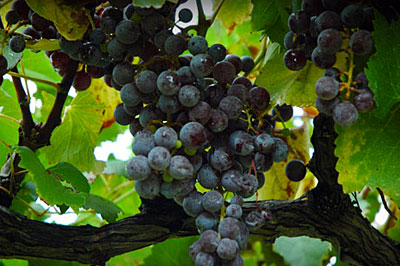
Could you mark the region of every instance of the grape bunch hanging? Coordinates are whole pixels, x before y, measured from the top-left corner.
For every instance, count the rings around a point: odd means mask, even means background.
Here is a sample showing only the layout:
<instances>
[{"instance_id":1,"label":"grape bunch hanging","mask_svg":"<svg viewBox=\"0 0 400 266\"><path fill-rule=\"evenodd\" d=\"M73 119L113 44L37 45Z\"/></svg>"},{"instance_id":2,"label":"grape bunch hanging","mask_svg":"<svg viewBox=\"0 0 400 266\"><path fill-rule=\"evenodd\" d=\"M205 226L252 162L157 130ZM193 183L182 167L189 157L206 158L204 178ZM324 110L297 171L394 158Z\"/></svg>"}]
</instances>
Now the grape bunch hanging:
<instances>
[{"instance_id":1,"label":"grape bunch hanging","mask_svg":"<svg viewBox=\"0 0 400 266\"><path fill-rule=\"evenodd\" d=\"M344 0L337 1L327 0L316 1L304 0L302 4L302 9L291 14L288 20L289 31L284 37L284 45L288 49L284 56L284 63L290 70L297 71L302 69L310 59L318 67L326 70L323 76L316 82L315 87L317 96L316 101L316 107L320 112L333 117L334 121L341 126L352 126L358 118L358 112L368 112L374 108L374 96L368 85L368 81L364 72L354 73L355 61L354 56L370 56L374 51L374 43L372 35L374 13L371 7L362 7L356 4L351 4ZM345 52L347 56L347 71L341 71L335 67L337 52Z\"/></svg>"},{"instance_id":2,"label":"grape bunch hanging","mask_svg":"<svg viewBox=\"0 0 400 266\"><path fill-rule=\"evenodd\" d=\"M92 25L81 40L70 41L59 34L53 24L32 11L23 0L16 0L6 16L10 38L9 45L14 52L23 51L26 40L58 39L61 50L46 52L55 70L63 77L72 62L79 62L81 67L74 77L73 86L79 92L89 88L92 78L103 78L108 85L119 91L122 102L115 108L114 116L117 123L128 126L133 138L132 150L135 155L126 164L128 178L135 181L135 190L142 198L151 199L162 197L175 200L189 216L194 217L196 226L201 236L190 248L189 253L197 265L244 265L240 252L246 248L250 231L259 229L270 218L270 214L260 209L252 211L245 218L242 209L244 199L252 197L265 183L264 173L276 162L286 161L289 151L287 143L274 135L275 122L287 122L293 115L293 108L285 104L275 106L270 114L270 96L267 90L253 83L246 76L254 67L254 60L248 56L241 57L228 53L222 44L209 45L204 37L191 35L183 28L180 33L173 34L176 9L182 1L177 4L166 2L160 9L135 7L130 1L110 1L105 5L97 3L85 5L91 15ZM287 177L294 181L300 181L306 175L306 167L302 161L295 160L288 163L286 170ZM182 9L177 16L181 22L188 22L194 17L190 9ZM20 24L27 25L21 35L12 30L12 25L18 28ZM0 56L0 66L5 65L1 72L7 73L7 60ZM199 186L209 191L203 194L197 190ZM229 204L224 203L229 197Z\"/></svg>"}]
</instances>

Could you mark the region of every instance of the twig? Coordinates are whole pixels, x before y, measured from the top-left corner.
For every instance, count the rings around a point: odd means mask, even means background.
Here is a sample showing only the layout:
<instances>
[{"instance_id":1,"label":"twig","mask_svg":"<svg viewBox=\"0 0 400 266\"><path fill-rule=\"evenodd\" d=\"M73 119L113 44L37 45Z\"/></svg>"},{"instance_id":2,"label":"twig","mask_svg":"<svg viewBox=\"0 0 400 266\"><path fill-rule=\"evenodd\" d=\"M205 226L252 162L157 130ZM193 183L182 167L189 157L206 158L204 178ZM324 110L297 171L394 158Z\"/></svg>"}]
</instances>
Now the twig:
<instances>
[{"instance_id":1,"label":"twig","mask_svg":"<svg viewBox=\"0 0 400 266\"><path fill-rule=\"evenodd\" d=\"M209 27L210 27L211 23L206 19L202 5L201 0L196 0L196 4L198 9L198 19L199 17L197 28L197 34L203 36L204 38L206 34Z\"/></svg>"},{"instance_id":2,"label":"twig","mask_svg":"<svg viewBox=\"0 0 400 266\"><path fill-rule=\"evenodd\" d=\"M16 91L17 97L20 107L22 114L22 118L21 125L25 136L28 137L31 135L31 130L34 128L35 124L33 120L31 112L29 108L29 102L26 94L20 79L21 78L14 75L15 76L12 76L13 83ZM10 73L15 73L13 74L20 75L16 72L18 72L17 67L14 67Z\"/></svg>"},{"instance_id":3,"label":"twig","mask_svg":"<svg viewBox=\"0 0 400 266\"><path fill-rule=\"evenodd\" d=\"M378 187L376 187L376 188L379 193L382 200L382 202L384 206L385 209L393 219L397 220L397 217L395 215L390 209L387 204L386 199L385 201L385 196L382 190Z\"/></svg>"},{"instance_id":4,"label":"twig","mask_svg":"<svg viewBox=\"0 0 400 266\"><path fill-rule=\"evenodd\" d=\"M49 81L33 77L22 74L17 73L12 71L11 71L7 73L13 77L19 78L23 78L29 80L31 80L37 82L43 83L51 86L57 89L58 92L61 89L59 84Z\"/></svg>"},{"instance_id":5,"label":"twig","mask_svg":"<svg viewBox=\"0 0 400 266\"><path fill-rule=\"evenodd\" d=\"M56 98L52 108L48 117L44 125L41 127L40 132L39 146L37 148L48 144L52 133L55 128L61 123L61 114L71 86L77 69L79 64L77 61L73 61L68 67L67 71L66 71L60 84L59 83L60 88L57 92Z\"/></svg>"},{"instance_id":6,"label":"twig","mask_svg":"<svg viewBox=\"0 0 400 266\"><path fill-rule=\"evenodd\" d=\"M0 117L3 117L12 121L18 124L19 126L20 124L20 122L16 119L5 114L0 113Z\"/></svg>"}]
</instances>

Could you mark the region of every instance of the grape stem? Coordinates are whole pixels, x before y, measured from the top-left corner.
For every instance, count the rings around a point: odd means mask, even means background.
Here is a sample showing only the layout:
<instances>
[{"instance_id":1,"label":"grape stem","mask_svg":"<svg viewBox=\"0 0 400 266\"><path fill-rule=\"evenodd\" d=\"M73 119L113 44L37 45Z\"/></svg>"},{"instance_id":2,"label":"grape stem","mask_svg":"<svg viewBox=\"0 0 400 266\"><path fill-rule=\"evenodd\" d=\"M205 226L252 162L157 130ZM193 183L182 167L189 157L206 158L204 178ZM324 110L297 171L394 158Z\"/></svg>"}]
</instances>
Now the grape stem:
<instances>
[{"instance_id":1,"label":"grape stem","mask_svg":"<svg viewBox=\"0 0 400 266\"><path fill-rule=\"evenodd\" d=\"M354 56L353 52L352 51L348 51L348 56L349 64L348 71L349 72L345 73L348 77L348 78L347 82L340 84L344 87L343 88L347 90L345 97L347 101L350 98L352 85L353 83L352 76L353 78L353 72L355 65L353 60Z\"/></svg>"},{"instance_id":2,"label":"grape stem","mask_svg":"<svg viewBox=\"0 0 400 266\"><path fill-rule=\"evenodd\" d=\"M386 199L385 201L385 196L382 190L378 187L376 187L376 188L379 193L383 204L385 209L394 220L397 220L397 217L395 215L390 209L387 204Z\"/></svg>"},{"instance_id":3,"label":"grape stem","mask_svg":"<svg viewBox=\"0 0 400 266\"><path fill-rule=\"evenodd\" d=\"M9 71L8 74L13 77L20 78L22 78L30 80L37 82L43 83L51 86L57 89L58 92L61 89L59 84L49 81L33 77L27 75L21 74L11 71Z\"/></svg>"}]
</instances>

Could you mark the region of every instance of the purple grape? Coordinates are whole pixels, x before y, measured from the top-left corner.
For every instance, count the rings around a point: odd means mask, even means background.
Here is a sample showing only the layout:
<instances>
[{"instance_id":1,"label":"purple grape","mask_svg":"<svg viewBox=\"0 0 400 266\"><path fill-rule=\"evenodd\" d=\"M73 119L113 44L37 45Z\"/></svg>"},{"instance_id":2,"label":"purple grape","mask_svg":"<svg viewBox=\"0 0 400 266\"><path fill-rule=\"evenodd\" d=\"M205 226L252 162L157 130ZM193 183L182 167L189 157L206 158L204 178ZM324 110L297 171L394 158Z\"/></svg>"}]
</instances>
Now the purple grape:
<instances>
[{"instance_id":1,"label":"purple grape","mask_svg":"<svg viewBox=\"0 0 400 266\"><path fill-rule=\"evenodd\" d=\"M226 214L227 216L239 219L242 215L242 209L240 205L235 204L231 204L227 207L226 212Z\"/></svg>"},{"instance_id":2,"label":"purple grape","mask_svg":"<svg viewBox=\"0 0 400 266\"><path fill-rule=\"evenodd\" d=\"M221 239L217 232L213 230L205 230L201 235L199 241L201 245L201 249L205 252L211 253L215 252ZM210 213L209 213L207 214L214 215ZM215 216L214 219L216 220ZM201 215L204 213L200 214Z\"/></svg>"},{"instance_id":3,"label":"purple grape","mask_svg":"<svg viewBox=\"0 0 400 266\"><path fill-rule=\"evenodd\" d=\"M154 138L156 145L165 147L166 148L170 150L174 148L176 145L178 138L176 131L172 128L167 126L163 126L163 127L157 129L154 135Z\"/></svg>"},{"instance_id":4,"label":"purple grape","mask_svg":"<svg viewBox=\"0 0 400 266\"><path fill-rule=\"evenodd\" d=\"M198 182L205 188L210 189L216 188L219 184L220 179L217 175L213 168L208 164L204 164L200 169L197 175Z\"/></svg>"},{"instance_id":5,"label":"purple grape","mask_svg":"<svg viewBox=\"0 0 400 266\"><path fill-rule=\"evenodd\" d=\"M143 93L150 93L156 91L157 87L157 74L154 72L150 70L143 70L145 71L141 71L136 77L136 81L135 79L137 89Z\"/></svg>"},{"instance_id":6,"label":"purple grape","mask_svg":"<svg viewBox=\"0 0 400 266\"><path fill-rule=\"evenodd\" d=\"M241 206L243 205L244 201L242 197L240 196L236 196L238 195L234 196L233 196L230 201L230 204L235 204Z\"/></svg>"},{"instance_id":7,"label":"purple grape","mask_svg":"<svg viewBox=\"0 0 400 266\"><path fill-rule=\"evenodd\" d=\"M157 86L158 88L162 94L170 96L176 94L179 90L181 85L178 74L172 71L168 70L164 71L158 76L157 81Z\"/></svg>"},{"instance_id":8,"label":"purple grape","mask_svg":"<svg viewBox=\"0 0 400 266\"><path fill-rule=\"evenodd\" d=\"M211 107L207 102L201 101L189 110L188 114L191 121L194 121L199 123L203 125L207 124L210 118Z\"/></svg>"},{"instance_id":9,"label":"purple grape","mask_svg":"<svg viewBox=\"0 0 400 266\"><path fill-rule=\"evenodd\" d=\"M361 91L358 95L354 96L353 101L354 106L356 107L359 112L367 112L371 111L374 107L375 103L374 102L374 96L372 92L368 89L363 89L365 90L361 90Z\"/></svg>"},{"instance_id":10,"label":"purple grape","mask_svg":"<svg viewBox=\"0 0 400 266\"><path fill-rule=\"evenodd\" d=\"M224 61L227 61L231 63L235 67L236 73L237 75L241 70L242 72L243 64L243 63L241 59L236 55L232 54L229 54L225 57Z\"/></svg>"},{"instance_id":11,"label":"purple grape","mask_svg":"<svg viewBox=\"0 0 400 266\"><path fill-rule=\"evenodd\" d=\"M195 78L192 72L191 71L189 66L184 66L180 68L175 72L178 74L178 75L181 82L181 85L192 85L195 80Z\"/></svg>"},{"instance_id":12,"label":"purple grape","mask_svg":"<svg viewBox=\"0 0 400 266\"><path fill-rule=\"evenodd\" d=\"M192 85L186 85L182 87L181 87L178 93L178 97L179 101L183 106L188 107L192 107L196 105L199 102L200 98L200 92L198 88Z\"/></svg>"},{"instance_id":13,"label":"purple grape","mask_svg":"<svg viewBox=\"0 0 400 266\"><path fill-rule=\"evenodd\" d=\"M272 154L270 153L266 153L256 152L255 156L254 157L254 161L256 170L259 171L265 172L272 168L273 163Z\"/></svg>"},{"instance_id":14,"label":"purple grape","mask_svg":"<svg viewBox=\"0 0 400 266\"><path fill-rule=\"evenodd\" d=\"M243 105L239 98L238 98L234 96L227 96L223 98L219 104L219 108L226 113L229 119L233 119L239 117L243 108Z\"/></svg>"},{"instance_id":15,"label":"purple grape","mask_svg":"<svg viewBox=\"0 0 400 266\"><path fill-rule=\"evenodd\" d=\"M335 29L340 30L342 26L342 23L339 16L336 12L328 10L323 12L315 19L315 21L316 29L320 32L321 32L326 29Z\"/></svg>"},{"instance_id":16,"label":"purple grape","mask_svg":"<svg viewBox=\"0 0 400 266\"><path fill-rule=\"evenodd\" d=\"M258 185L258 181L256 177L254 175L250 174L244 174L242 177L242 181L240 185L240 188L238 192L238 195L242 196L244 198L248 198L254 195L257 190Z\"/></svg>"},{"instance_id":17,"label":"purple grape","mask_svg":"<svg viewBox=\"0 0 400 266\"><path fill-rule=\"evenodd\" d=\"M253 87L249 92L249 102L251 106L258 110L265 110L268 106L270 102L270 95L268 91L265 88L256 86L257 87Z\"/></svg>"},{"instance_id":18,"label":"purple grape","mask_svg":"<svg viewBox=\"0 0 400 266\"><path fill-rule=\"evenodd\" d=\"M221 110L211 109L210 114L210 118L207 124L207 126L211 131L216 132L221 132L225 130L228 126L228 119L229 119L225 112L224 112Z\"/></svg>"},{"instance_id":19,"label":"purple grape","mask_svg":"<svg viewBox=\"0 0 400 266\"><path fill-rule=\"evenodd\" d=\"M300 34L306 33L308 31L310 24L310 16L304 11L300 10L293 13L289 16L288 21L288 25L290 30L295 33Z\"/></svg>"},{"instance_id":20,"label":"purple grape","mask_svg":"<svg viewBox=\"0 0 400 266\"><path fill-rule=\"evenodd\" d=\"M158 178L154 173L144 180L140 180L135 182L135 190L139 195L141 197L147 199L153 199L159 194L160 188L160 182Z\"/></svg>"},{"instance_id":21,"label":"purple grape","mask_svg":"<svg viewBox=\"0 0 400 266\"><path fill-rule=\"evenodd\" d=\"M239 237L239 221L235 218L230 217L226 217L219 223L218 227L218 231L222 239L223 238L229 238L233 240Z\"/></svg>"},{"instance_id":22,"label":"purple grape","mask_svg":"<svg viewBox=\"0 0 400 266\"><path fill-rule=\"evenodd\" d=\"M217 253L219 257L226 260L230 260L235 258L239 251L239 247L237 242L234 240L227 238L223 238L219 243L217 249Z\"/></svg>"},{"instance_id":23,"label":"purple grape","mask_svg":"<svg viewBox=\"0 0 400 266\"><path fill-rule=\"evenodd\" d=\"M243 102L246 102L249 96L249 94L248 90L244 85L240 84L234 84L229 88L227 92L227 96L234 96L238 98Z\"/></svg>"},{"instance_id":24,"label":"purple grape","mask_svg":"<svg viewBox=\"0 0 400 266\"><path fill-rule=\"evenodd\" d=\"M176 95L171 96L167 96L163 94L159 97L158 104L158 106L162 112L163 112L167 114L174 114L178 112L181 108L182 107Z\"/></svg>"},{"instance_id":25,"label":"purple grape","mask_svg":"<svg viewBox=\"0 0 400 266\"><path fill-rule=\"evenodd\" d=\"M245 222L250 231L255 231L262 227L264 225L265 221L264 214L261 212L257 210L253 210L255 211L251 211L247 216L245 220Z\"/></svg>"},{"instance_id":26,"label":"purple grape","mask_svg":"<svg viewBox=\"0 0 400 266\"><path fill-rule=\"evenodd\" d=\"M151 173L151 169L149 165L147 157L146 157L142 155L137 155L130 159L127 163L126 167L127 173L129 178L135 180L143 180L149 177Z\"/></svg>"},{"instance_id":27,"label":"purple grape","mask_svg":"<svg viewBox=\"0 0 400 266\"><path fill-rule=\"evenodd\" d=\"M220 84L231 83L235 77L236 75L236 71L234 65L228 61L220 61L215 64L213 70L213 78Z\"/></svg>"},{"instance_id":28,"label":"purple grape","mask_svg":"<svg viewBox=\"0 0 400 266\"><path fill-rule=\"evenodd\" d=\"M355 106L349 102L341 102L334 107L332 113L333 118L336 123L341 126L349 126L353 125L356 121L358 117L358 112Z\"/></svg>"},{"instance_id":29,"label":"purple grape","mask_svg":"<svg viewBox=\"0 0 400 266\"><path fill-rule=\"evenodd\" d=\"M218 219L217 218L213 213L207 212L201 212L197 217L195 221L196 227L199 231L205 233L205 231L209 230L213 230L216 229L218 223Z\"/></svg>"},{"instance_id":30,"label":"purple grape","mask_svg":"<svg viewBox=\"0 0 400 266\"><path fill-rule=\"evenodd\" d=\"M132 150L135 155L142 155L147 156L150 150L155 147L155 142L154 137L152 132L146 129L144 129L136 133L132 144Z\"/></svg>"},{"instance_id":31,"label":"purple grape","mask_svg":"<svg viewBox=\"0 0 400 266\"><path fill-rule=\"evenodd\" d=\"M136 106L140 103L141 103L142 94L135 85L134 83L129 83L127 84L126 84L121 88L120 95L121 100L127 105L130 106Z\"/></svg>"},{"instance_id":32,"label":"purple grape","mask_svg":"<svg viewBox=\"0 0 400 266\"><path fill-rule=\"evenodd\" d=\"M305 177L306 173L306 167L303 161L299 160L292 160L288 162L285 168L285 175L287 176L289 180L296 182L300 181Z\"/></svg>"},{"instance_id":33,"label":"purple grape","mask_svg":"<svg viewBox=\"0 0 400 266\"><path fill-rule=\"evenodd\" d=\"M224 203L224 199L222 195L218 191L214 190L212 190L207 192L203 195L202 200L203 208L207 211L212 212L212 213L220 211Z\"/></svg>"},{"instance_id":34,"label":"purple grape","mask_svg":"<svg viewBox=\"0 0 400 266\"><path fill-rule=\"evenodd\" d=\"M166 169L169 165L170 164L171 156L167 148L160 146L156 146L158 147L155 147L149 152L148 157L148 162L151 168L155 170L162 170Z\"/></svg>"},{"instance_id":35,"label":"purple grape","mask_svg":"<svg viewBox=\"0 0 400 266\"><path fill-rule=\"evenodd\" d=\"M226 89L220 85L215 84L211 84L207 86L205 90L206 94L206 98L205 101L209 103L212 108L218 108L219 105L221 100L226 96Z\"/></svg>"},{"instance_id":36,"label":"purple grape","mask_svg":"<svg viewBox=\"0 0 400 266\"><path fill-rule=\"evenodd\" d=\"M168 169L169 174L175 179L181 180L184 179L188 179L192 177L193 175L193 167L189 160L185 157L180 155L176 155L171 158L170 163Z\"/></svg>"},{"instance_id":37,"label":"purple grape","mask_svg":"<svg viewBox=\"0 0 400 266\"><path fill-rule=\"evenodd\" d=\"M321 99L319 98L321 97L317 97L316 100L316 107L320 113L327 114L325 115L332 116L332 111L335 106L340 103L340 101L339 97L335 97L334 99L326 101Z\"/></svg>"},{"instance_id":38,"label":"purple grape","mask_svg":"<svg viewBox=\"0 0 400 266\"><path fill-rule=\"evenodd\" d=\"M200 123L196 122L189 122L183 126L179 134L179 137L184 147L189 148L199 148L203 146L206 143L207 137L205 129Z\"/></svg>"},{"instance_id":39,"label":"purple grape","mask_svg":"<svg viewBox=\"0 0 400 266\"><path fill-rule=\"evenodd\" d=\"M307 62L307 58L303 50L297 49L289 49L284 55L284 63L288 69L295 71L301 70L306 64Z\"/></svg>"},{"instance_id":40,"label":"purple grape","mask_svg":"<svg viewBox=\"0 0 400 266\"><path fill-rule=\"evenodd\" d=\"M219 44L214 44L209 48L208 52L211 57L212 58L214 62L218 62L224 59L225 59L226 55L226 49L223 45Z\"/></svg>"},{"instance_id":41,"label":"purple grape","mask_svg":"<svg viewBox=\"0 0 400 266\"><path fill-rule=\"evenodd\" d=\"M243 64L242 71L246 73L247 73L253 70L253 69L255 65L255 63L252 57L248 56L243 56L242 55L241 60Z\"/></svg>"},{"instance_id":42,"label":"purple grape","mask_svg":"<svg viewBox=\"0 0 400 266\"><path fill-rule=\"evenodd\" d=\"M209 55L203 54L196 54L192 59L190 63L190 67L192 72L193 72L196 77L203 77L207 76L212 73L214 64L213 60Z\"/></svg>"},{"instance_id":43,"label":"purple grape","mask_svg":"<svg viewBox=\"0 0 400 266\"><path fill-rule=\"evenodd\" d=\"M240 172L236 170L229 170L223 174L221 181L222 186L228 191L233 192L238 192L242 183L242 176Z\"/></svg>"},{"instance_id":44,"label":"purple grape","mask_svg":"<svg viewBox=\"0 0 400 266\"><path fill-rule=\"evenodd\" d=\"M336 56L335 54L331 54L323 53L318 46L313 51L311 57L312 60L315 65L320 68L325 69L330 68L335 64L336 60Z\"/></svg>"},{"instance_id":45,"label":"purple grape","mask_svg":"<svg viewBox=\"0 0 400 266\"><path fill-rule=\"evenodd\" d=\"M212 153L210 157L210 163L214 169L218 170L219 171L223 171L227 170L232 167L233 163L233 153L225 148L217 148Z\"/></svg>"},{"instance_id":46,"label":"purple grape","mask_svg":"<svg viewBox=\"0 0 400 266\"><path fill-rule=\"evenodd\" d=\"M274 148L275 142L271 136L272 135L270 135L266 133L260 133L255 139L255 146L257 150L263 152L263 153L267 153L271 152Z\"/></svg>"},{"instance_id":47,"label":"purple grape","mask_svg":"<svg viewBox=\"0 0 400 266\"><path fill-rule=\"evenodd\" d=\"M281 162L286 160L289 152L288 145L282 139L278 138L273 138L275 142L275 148L272 153L274 163L275 162Z\"/></svg>"},{"instance_id":48,"label":"purple grape","mask_svg":"<svg viewBox=\"0 0 400 266\"><path fill-rule=\"evenodd\" d=\"M315 87L315 89L318 97L323 100L331 100L335 98L338 95L339 91L339 83L335 78L331 77L322 77L316 82Z\"/></svg>"},{"instance_id":49,"label":"purple grape","mask_svg":"<svg viewBox=\"0 0 400 266\"><path fill-rule=\"evenodd\" d=\"M206 40L203 36L199 35L196 36L191 38L188 42L188 49L189 51L192 55L203 54L207 51L208 47L208 44Z\"/></svg>"},{"instance_id":50,"label":"purple grape","mask_svg":"<svg viewBox=\"0 0 400 266\"><path fill-rule=\"evenodd\" d=\"M229 147L236 153L240 155L246 155L250 154L254 151L255 147L255 145L253 137L249 134L243 131L234 131L229 137Z\"/></svg>"},{"instance_id":51,"label":"purple grape","mask_svg":"<svg viewBox=\"0 0 400 266\"><path fill-rule=\"evenodd\" d=\"M323 53L329 53L333 54L337 53L341 49L342 43L342 39L341 35L339 31L335 29L330 28L324 30L319 34L318 39L318 46Z\"/></svg>"},{"instance_id":52,"label":"purple grape","mask_svg":"<svg viewBox=\"0 0 400 266\"><path fill-rule=\"evenodd\" d=\"M232 85L232 86L238 84L244 85L249 91L251 89L253 84L252 83L247 77L241 76L239 77L237 77L233 80Z\"/></svg>"},{"instance_id":53,"label":"purple grape","mask_svg":"<svg viewBox=\"0 0 400 266\"><path fill-rule=\"evenodd\" d=\"M214 266L215 264L215 258L212 254L203 252L199 252L196 257L195 262L195 266Z\"/></svg>"},{"instance_id":54,"label":"purple grape","mask_svg":"<svg viewBox=\"0 0 400 266\"><path fill-rule=\"evenodd\" d=\"M194 191L193 191L184 198L183 205L184 210L186 214L193 217L197 217L198 215L204 211L201 200L203 196L200 192Z\"/></svg>"},{"instance_id":55,"label":"purple grape","mask_svg":"<svg viewBox=\"0 0 400 266\"><path fill-rule=\"evenodd\" d=\"M358 55L364 55L368 54L372 52L374 47L374 42L372 36L369 31L363 30L359 30L351 35L349 45L353 52Z\"/></svg>"}]
</instances>

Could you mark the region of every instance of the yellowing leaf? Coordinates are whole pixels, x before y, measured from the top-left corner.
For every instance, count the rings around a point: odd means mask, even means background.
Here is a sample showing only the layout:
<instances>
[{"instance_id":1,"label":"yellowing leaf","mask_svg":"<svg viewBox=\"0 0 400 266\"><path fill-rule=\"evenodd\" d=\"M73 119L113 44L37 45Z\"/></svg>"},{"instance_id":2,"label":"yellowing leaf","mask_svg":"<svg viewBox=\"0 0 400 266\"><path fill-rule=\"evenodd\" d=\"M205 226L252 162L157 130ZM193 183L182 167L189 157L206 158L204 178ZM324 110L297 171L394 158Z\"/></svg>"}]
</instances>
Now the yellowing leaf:
<instances>
[{"instance_id":1,"label":"yellowing leaf","mask_svg":"<svg viewBox=\"0 0 400 266\"><path fill-rule=\"evenodd\" d=\"M58 0L25 0L31 9L41 16L53 22L57 29L66 39L71 40L77 40L82 38L89 24L89 21L86 15L84 7L79 4L66 4L66 1Z\"/></svg>"},{"instance_id":2,"label":"yellowing leaf","mask_svg":"<svg viewBox=\"0 0 400 266\"><path fill-rule=\"evenodd\" d=\"M241 24L246 21L247 21L252 10L253 6L250 0L239 0L241 1L233 0L225 0L217 16L217 19L222 21L222 24L226 29L228 33L231 33L236 25Z\"/></svg>"},{"instance_id":3,"label":"yellowing leaf","mask_svg":"<svg viewBox=\"0 0 400 266\"><path fill-rule=\"evenodd\" d=\"M64 118L62 124L55 129L50 140L51 145L42 149L50 163L56 163L62 161L70 163L83 171L89 171L95 167L95 160L93 152L102 123L104 107L98 103L88 91L79 92L73 100L70 106L66 107Z\"/></svg>"},{"instance_id":4,"label":"yellowing leaf","mask_svg":"<svg viewBox=\"0 0 400 266\"><path fill-rule=\"evenodd\" d=\"M300 187L304 191L304 187L299 185L303 182L306 187L310 186L310 179L308 178L300 182L293 182L288 179L285 174L286 163L293 159L298 159L303 160L306 164L310 160L308 151L310 146L310 127L307 121L302 126L291 131L291 138L285 139L289 147L289 157L284 161L279 163L275 162L270 170L264 173L266 180L264 186L259 191L258 200L265 200L273 199L280 200L287 200L294 199Z\"/></svg>"}]
</instances>

